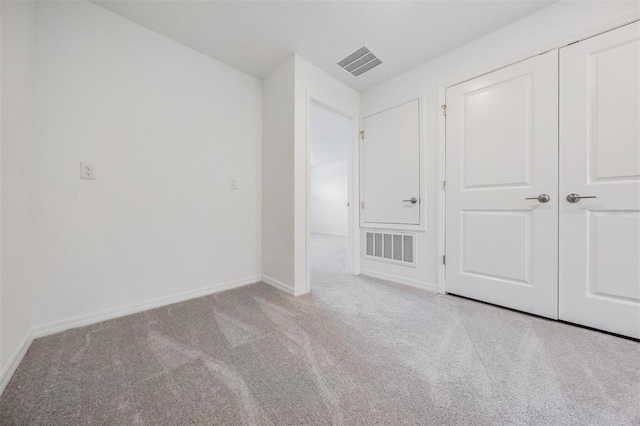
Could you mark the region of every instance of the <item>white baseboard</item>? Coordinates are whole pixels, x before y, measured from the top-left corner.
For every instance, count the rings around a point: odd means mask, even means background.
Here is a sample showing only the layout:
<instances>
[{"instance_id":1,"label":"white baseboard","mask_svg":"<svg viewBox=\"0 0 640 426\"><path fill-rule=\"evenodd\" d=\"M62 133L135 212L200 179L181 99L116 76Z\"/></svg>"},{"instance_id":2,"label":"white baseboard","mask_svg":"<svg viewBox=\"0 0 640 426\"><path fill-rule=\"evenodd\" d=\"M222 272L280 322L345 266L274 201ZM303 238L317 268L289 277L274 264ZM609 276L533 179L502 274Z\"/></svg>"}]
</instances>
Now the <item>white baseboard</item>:
<instances>
[{"instance_id":1,"label":"white baseboard","mask_svg":"<svg viewBox=\"0 0 640 426\"><path fill-rule=\"evenodd\" d=\"M295 291L294 292L294 296L298 297L303 295L308 294L311 292L310 289L305 289L307 290Z\"/></svg>"},{"instance_id":2,"label":"white baseboard","mask_svg":"<svg viewBox=\"0 0 640 426\"><path fill-rule=\"evenodd\" d=\"M290 295L295 296L296 296L294 289L290 286L282 282L268 276L264 275L262 275L262 281L267 284Z\"/></svg>"},{"instance_id":3,"label":"white baseboard","mask_svg":"<svg viewBox=\"0 0 640 426\"><path fill-rule=\"evenodd\" d=\"M30 328L16 350L10 358L6 366L0 373L0 395L1 397L11 379L28 350L34 340L33 328Z\"/></svg>"},{"instance_id":4,"label":"white baseboard","mask_svg":"<svg viewBox=\"0 0 640 426\"><path fill-rule=\"evenodd\" d=\"M416 288L434 292L437 292L437 285L432 283L428 283L404 277L379 272L371 270L362 269L360 274L372 277L401 284Z\"/></svg>"},{"instance_id":5,"label":"white baseboard","mask_svg":"<svg viewBox=\"0 0 640 426\"><path fill-rule=\"evenodd\" d=\"M147 310L172 304L232 289L259 282L262 276L257 275L241 279L217 284L203 288L189 291L168 296L161 297L147 301L135 303L116 308L108 309L89 314L81 315L34 326L33 331L34 337L37 338L67 330L137 313Z\"/></svg>"},{"instance_id":6,"label":"white baseboard","mask_svg":"<svg viewBox=\"0 0 640 426\"><path fill-rule=\"evenodd\" d=\"M342 237L346 238L348 236L345 234L334 233L324 232L313 232L313 231L309 234L316 235L333 236Z\"/></svg>"}]
</instances>

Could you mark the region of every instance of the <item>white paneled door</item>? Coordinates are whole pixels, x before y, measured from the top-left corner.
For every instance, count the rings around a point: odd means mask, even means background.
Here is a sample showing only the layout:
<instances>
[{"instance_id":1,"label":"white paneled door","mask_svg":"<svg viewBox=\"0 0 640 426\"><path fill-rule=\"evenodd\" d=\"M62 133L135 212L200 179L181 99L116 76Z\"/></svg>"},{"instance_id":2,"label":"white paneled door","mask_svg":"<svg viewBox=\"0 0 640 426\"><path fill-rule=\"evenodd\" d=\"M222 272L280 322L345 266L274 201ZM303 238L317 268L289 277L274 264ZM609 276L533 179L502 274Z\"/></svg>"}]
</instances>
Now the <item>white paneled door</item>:
<instances>
[{"instance_id":1,"label":"white paneled door","mask_svg":"<svg viewBox=\"0 0 640 426\"><path fill-rule=\"evenodd\" d=\"M363 217L363 224L420 225L420 183L419 114L418 99L387 110L365 117L363 121L364 138L362 148L363 189L362 198L364 204Z\"/></svg>"},{"instance_id":2,"label":"white paneled door","mask_svg":"<svg viewBox=\"0 0 640 426\"><path fill-rule=\"evenodd\" d=\"M561 319L633 337L640 338L640 68L640 24L635 23L560 49L560 268L559 315Z\"/></svg>"},{"instance_id":3,"label":"white paneled door","mask_svg":"<svg viewBox=\"0 0 640 426\"><path fill-rule=\"evenodd\" d=\"M558 210L558 52L552 51L447 89L446 148L447 168L446 219L446 291L452 293L552 318L557 318Z\"/></svg>"}]
</instances>

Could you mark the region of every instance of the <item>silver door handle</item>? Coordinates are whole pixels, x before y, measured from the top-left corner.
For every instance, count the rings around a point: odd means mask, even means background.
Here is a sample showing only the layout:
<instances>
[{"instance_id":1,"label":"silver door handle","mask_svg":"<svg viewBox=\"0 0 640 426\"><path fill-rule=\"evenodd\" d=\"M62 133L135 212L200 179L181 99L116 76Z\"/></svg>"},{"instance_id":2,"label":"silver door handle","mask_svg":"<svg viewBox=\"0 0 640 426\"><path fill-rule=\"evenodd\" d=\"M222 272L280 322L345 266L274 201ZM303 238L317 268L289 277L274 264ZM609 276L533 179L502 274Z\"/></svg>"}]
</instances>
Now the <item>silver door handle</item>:
<instances>
[{"instance_id":1,"label":"silver door handle","mask_svg":"<svg viewBox=\"0 0 640 426\"><path fill-rule=\"evenodd\" d=\"M536 197L533 197L525 198L525 200L537 200L541 203L546 203L550 201L550 196L547 194L541 194Z\"/></svg>"},{"instance_id":2,"label":"silver door handle","mask_svg":"<svg viewBox=\"0 0 640 426\"><path fill-rule=\"evenodd\" d=\"M579 196L581 195L574 193L570 193L572 194L567 195L566 200L571 203L575 203L579 202L582 198L597 198L597 196Z\"/></svg>"},{"instance_id":3,"label":"silver door handle","mask_svg":"<svg viewBox=\"0 0 640 426\"><path fill-rule=\"evenodd\" d=\"M401 200L404 202L411 202L411 204L416 204L418 200L414 197L413 198L406 200Z\"/></svg>"}]
</instances>

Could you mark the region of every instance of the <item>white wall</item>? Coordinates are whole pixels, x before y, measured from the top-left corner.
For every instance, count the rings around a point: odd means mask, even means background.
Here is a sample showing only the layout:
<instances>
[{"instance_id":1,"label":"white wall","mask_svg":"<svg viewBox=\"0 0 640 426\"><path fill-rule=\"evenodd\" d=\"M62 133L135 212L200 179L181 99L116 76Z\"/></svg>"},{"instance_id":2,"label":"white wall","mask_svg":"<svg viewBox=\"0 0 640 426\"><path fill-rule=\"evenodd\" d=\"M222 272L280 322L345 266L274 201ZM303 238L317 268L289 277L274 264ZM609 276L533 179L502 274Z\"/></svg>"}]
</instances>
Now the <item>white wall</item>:
<instances>
[{"instance_id":1,"label":"white wall","mask_svg":"<svg viewBox=\"0 0 640 426\"><path fill-rule=\"evenodd\" d=\"M293 199L294 179L293 175L294 155L294 93L295 63L293 55L271 73L263 82L262 103L263 116L262 122L262 271L265 280L271 284L278 285L293 294L294 270L294 230L293 226L294 208Z\"/></svg>"},{"instance_id":2,"label":"white wall","mask_svg":"<svg viewBox=\"0 0 640 426\"><path fill-rule=\"evenodd\" d=\"M347 188L347 159L345 159L310 167L310 218L309 227L311 233L315 233L342 236L347 236L347 215L348 211L347 204L348 197Z\"/></svg>"},{"instance_id":3,"label":"white wall","mask_svg":"<svg viewBox=\"0 0 640 426\"><path fill-rule=\"evenodd\" d=\"M309 126L308 130L310 165L312 167L323 164L348 158L348 151L351 120L313 101L310 108Z\"/></svg>"},{"instance_id":4,"label":"white wall","mask_svg":"<svg viewBox=\"0 0 640 426\"><path fill-rule=\"evenodd\" d=\"M434 289L442 279L442 212L444 199L441 188L443 176L444 122L440 107L444 102L444 88L451 85L514 62L598 33L638 18L640 5L636 2L607 2L559 2L471 43L387 81L363 93L361 105L364 117L370 112L394 106L411 99L421 98L421 125L424 150L422 156L426 188L425 207L426 232L419 232L417 239L417 268L412 268L367 260L361 251L363 273L394 279L412 285Z\"/></svg>"},{"instance_id":5,"label":"white wall","mask_svg":"<svg viewBox=\"0 0 640 426\"><path fill-rule=\"evenodd\" d=\"M31 173L33 100L32 93L32 75L33 61L35 5L30 2L16 2L4 1L0 3L1 15L1 49L2 55L1 68L0 171L1 241L0 272L0 374L0 389L0 393L11 362L16 357L32 326L32 268L30 251Z\"/></svg>"},{"instance_id":6,"label":"white wall","mask_svg":"<svg viewBox=\"0 0 640 426\"><path fill-rule=\"evenodd\" d=\"M43 2L38 5L36 27L35 125L33 167L33 237L34 245L35 325L51 329L77 316L92 315L175 295L260 279L261 195L261 82L88 2ZM95 162L97 169L97 181L79 179L79 161ZM240 185L236 191L229 188L229 177L236 177Z\"/></svg>"}]
</instances>

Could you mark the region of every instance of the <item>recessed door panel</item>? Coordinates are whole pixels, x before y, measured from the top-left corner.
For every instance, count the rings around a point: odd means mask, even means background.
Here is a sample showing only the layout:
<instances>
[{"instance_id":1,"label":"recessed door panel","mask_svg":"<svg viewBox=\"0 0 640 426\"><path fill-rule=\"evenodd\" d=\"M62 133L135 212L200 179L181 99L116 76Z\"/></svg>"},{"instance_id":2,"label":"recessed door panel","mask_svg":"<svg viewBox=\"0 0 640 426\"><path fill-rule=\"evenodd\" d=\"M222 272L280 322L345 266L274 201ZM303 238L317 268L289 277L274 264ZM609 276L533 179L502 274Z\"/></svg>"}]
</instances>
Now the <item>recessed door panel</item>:
<instances>
[{"instance_id":1,"label":"recessed door panel","mask_svg":"<svg viewBox=\"0 0 640 426\"><path fill-rule=\"evenodd\" d=\"M527 60L447 89L446 145L447 173L446 210L446 288L447 292L557 319L557 185L557 133L558 129L557 92L557 50Z\"/></svg>"},{"instance_id":2,"label":"recessed door panel","mask_svg":"<svg viewBox=\"0 0 640 426\"><path fill-rule=\"evenodd\" d=\"M463 211L461 236L462 240L462 274L510 283L517 285L529 285L530 219L530 210L523 211ZM487 250L487 242L491 242L491 250Z\"/></svg>"},{"instance_id":3,"label":"recessed door panel","mask_svg":"<svg viewBox=\"0 0 640 426\"><path fill-rule=\"evenodd\" d=\"M640 138L640 127L637 122L640 115L640 97L629 96L640 92L640 78L638 72L640 49L640 41L631 39L619 44L615 44L587 55L587 96L589 121L588 138L590 142L590 181L601 181L635 179L640 178L640 146L637 142Z\"/></svg>"},{"instance_id":4,"label":"recessed door panel","mask_svg":"<svg viewBox=\"0 0 640 426\"><path fill-rule=\"evenodd\" d=\"M504 186L521 186L530 184L529 173L531 169L531 126L532 102L531 93L532 77L529 73L464 95L464 160L463 170L465 189ZM509 158L510 162L504 162L501 158Z\"/></svg>"},{"instance_id":5,"label":"recessed door panel","mask_svg":"<svg viewBox=\"0 0 640 426\"><path fill-rule=\"evenodd\" d=\"M559 315L561 319L633 337L640 338L640 144L640 99L639 76L640 24L634 23L561 49L560 100L560 256L559 260L560 270ZM570 194L577 194L583 197L575 197L565 198Z\"/></svg>"},{"instance_id":6,"label":"recessed door panel","mask_svg":"<svg viewBox=\"0 0 640 426\"><path fill-rule=\"evenodd\" d=\"M618 301L626 301L637 304L640 300L640 245L631 245L619 244L631 236L640 235L639 211L606 211L588 211L587 216L588 271L587 280L588 296L609 299L614 303Z\"/></svg>"}]
</instances>

